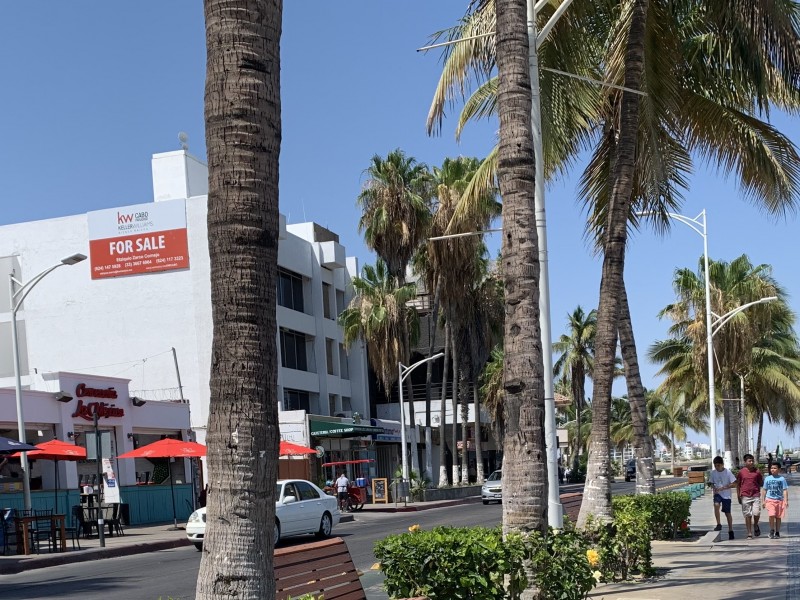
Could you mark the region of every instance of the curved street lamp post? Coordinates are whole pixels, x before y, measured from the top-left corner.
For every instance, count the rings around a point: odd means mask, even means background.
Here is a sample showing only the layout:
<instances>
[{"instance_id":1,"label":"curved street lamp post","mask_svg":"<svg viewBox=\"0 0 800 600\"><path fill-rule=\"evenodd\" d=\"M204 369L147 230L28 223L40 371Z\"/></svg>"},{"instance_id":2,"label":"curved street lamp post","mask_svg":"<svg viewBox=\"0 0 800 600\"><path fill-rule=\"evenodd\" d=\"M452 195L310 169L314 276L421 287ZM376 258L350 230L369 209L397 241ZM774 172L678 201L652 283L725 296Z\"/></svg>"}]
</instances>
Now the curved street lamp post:
<instances>
[{"instance_id":1,"label":"curved street lamp post","mask_svg":"<svg viewBox=\"0 0 800 600\"><path fill-rule=\"evenodd\" d=\"M46 276L54 270L63 266L71 266L85 260L86 256L82 254L74 254L63 259L58 263L44 270L25 284L14 277L13 271L9 275L9 286L11 313L12 347L15 382L17 420L18 424L18 441L26 444L26 435L21 394L22 388L20 366L20 357L17 326L17 314L24 300L32 289ZM24 506L25 510L30 510L32 506L30 490L29 466L26 452L22 452L20 461L22 473Z\"/></svg>"}]
</instances>

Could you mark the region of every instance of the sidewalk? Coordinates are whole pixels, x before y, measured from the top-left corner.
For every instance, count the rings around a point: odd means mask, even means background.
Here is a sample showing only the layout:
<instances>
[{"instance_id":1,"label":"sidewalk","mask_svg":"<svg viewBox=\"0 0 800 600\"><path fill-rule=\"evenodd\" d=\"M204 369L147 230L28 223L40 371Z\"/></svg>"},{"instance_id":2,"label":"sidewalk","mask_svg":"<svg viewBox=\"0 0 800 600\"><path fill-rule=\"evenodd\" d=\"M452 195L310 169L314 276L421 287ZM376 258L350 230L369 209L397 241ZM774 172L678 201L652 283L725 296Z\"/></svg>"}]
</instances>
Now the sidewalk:
<instances>
[{"instance_id":1,"label":"sidewalk","mask_svg":"<svg viewBox=\"0 0 800 600\"><path fill-rule=\"evenodd\" d=\"M647 582L599 585L589 597L607 600L685 600L689 598L701 598L705 600L736 600L741 599L778 600L800 598L800 545L800 497L796 494L800 488L800 474L785 475L790 485L790 497L788 517L782 524L781 539L769 540L768 516L764 510L761 519L761 536L747 541L743 516L734 496L732 509L735 539L729 542L724 516L722 516L723 532L712 532L715 525L712 495L709 490L691 505L691 530L709 532L695 542L657 541L652 543L654 565L660 574Z\"/></svg>"}]
</instances>

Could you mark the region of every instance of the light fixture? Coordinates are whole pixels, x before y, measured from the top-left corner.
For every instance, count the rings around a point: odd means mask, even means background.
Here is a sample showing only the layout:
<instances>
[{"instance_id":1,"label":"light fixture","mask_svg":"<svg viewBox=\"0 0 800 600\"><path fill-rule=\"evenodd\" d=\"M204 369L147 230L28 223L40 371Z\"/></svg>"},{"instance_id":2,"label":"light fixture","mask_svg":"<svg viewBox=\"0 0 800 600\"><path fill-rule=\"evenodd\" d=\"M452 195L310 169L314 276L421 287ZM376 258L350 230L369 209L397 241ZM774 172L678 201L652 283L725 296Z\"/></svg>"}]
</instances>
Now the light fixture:
<instances>
[{"instance_id":1,"label":"light fixture","mask_svg":"<svg viewBox=\"0 0 800 600\"><path fill-rule=\"evenodd\" d=\"M135 407L139 407L143 406L146 402L146 401L140 398L134 396L132 397L131 398L131 402Z\"/></svg>"},{"instance_id":2,"label":"light fixture","mask_svg":"<svg viewBox=\"0 0 800 600\"><path fill-rule=\"evenodd\" d=\"M62 390L54 394L54 396L57 401L66 403L70 402L73 398L73 396L66 392Z\"/></svg>"},{"instance_id":3,"label":"light fixture","mask_svg":"<svg viewBox=\"0 0 800 600\"><path fill-rule=\"evenodd\" d=\"M75 437L75 433L71 431L66 433L68 434L67 435L68 439L73 440Z\"/></svg>"},{"instance_id":4,"label":"light fixture","mask_svg":"<svg viewBox=\"0 0 800 600\"><path fill-rule=\"evenodd\" d=\"M64 258L60 260L62 264L70 266L86 260L87 256L83 254L77 253Z\"/></svg>"},{"instance_id":5,"label":"light fixture","mask_svg":"<svg viewBox=\"0 0 800 600\"><path fill-rule=\"evenodd\" d=\"M44 434L42 430L37 430L37 433L38 437L44 437Z\"/></svg>"}]
</instances>

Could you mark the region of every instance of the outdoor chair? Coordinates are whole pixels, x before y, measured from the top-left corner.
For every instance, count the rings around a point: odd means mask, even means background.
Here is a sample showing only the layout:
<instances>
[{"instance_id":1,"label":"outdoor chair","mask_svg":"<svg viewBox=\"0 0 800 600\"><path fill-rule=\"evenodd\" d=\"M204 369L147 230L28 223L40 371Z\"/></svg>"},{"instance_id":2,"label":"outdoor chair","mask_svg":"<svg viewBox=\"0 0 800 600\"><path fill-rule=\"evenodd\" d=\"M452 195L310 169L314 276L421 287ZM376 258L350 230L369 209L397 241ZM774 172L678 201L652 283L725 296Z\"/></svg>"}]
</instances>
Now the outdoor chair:
<instances>
[{"instance_id":1,"label":"outdoor chair","mask_svg":"<svg viewBox=\"0 0 800 600\"><path fill-rule=\"evenodd\" d=\"M79 538L82 527L80 519L76 514L75 507L73 507L71 517L68 522L65 516L65 528L64 526L65 539L71 539L73 551L75 549L77 543L77 549L81 550ZM60 542L60 528L56 528L56 534L57 540L56 546L58 546Z\"/></svg>"},{"instance_id":2,"label":"outdoor chair","mask_svg":"<svg viewBox=\"0 0 800 600\"><path fill-rule=\"evenodd\" d=\"M30 529L32 546L38 554L41 551L42 543L46 541L50 552L55 548L55 541L53 537L51 514L53 513L52 509L33 509L33 515L35 518Z\"/></svg>"},{"instance_id":3,"label":"outdoor chair","mask_svg":"<svg viewBox=\"0 0 800 600\"><path fill-rule=\"evenodd\" d=\"M86 538L92 535L93 523L86 521L84 513L84 507L80 505L74 505L72 508L72 518L74 523L77 523L81 535Z\"/></svg>"},{"instance_id":4,"label":"outdoor chair","mask_svg":"<svg viewBox=\"0 0 800 600\"><path fill-rule=\"evenodd\" d=\"M7 555L10 548L15 550L16 540L17 542L16 530L14 522L14 518L16 514L16 509L12 508L4 508L2 514L2 522L0 525L0 530L2 531L3 541L2 539L3 554Z\"/></svg>"}]
</instances>

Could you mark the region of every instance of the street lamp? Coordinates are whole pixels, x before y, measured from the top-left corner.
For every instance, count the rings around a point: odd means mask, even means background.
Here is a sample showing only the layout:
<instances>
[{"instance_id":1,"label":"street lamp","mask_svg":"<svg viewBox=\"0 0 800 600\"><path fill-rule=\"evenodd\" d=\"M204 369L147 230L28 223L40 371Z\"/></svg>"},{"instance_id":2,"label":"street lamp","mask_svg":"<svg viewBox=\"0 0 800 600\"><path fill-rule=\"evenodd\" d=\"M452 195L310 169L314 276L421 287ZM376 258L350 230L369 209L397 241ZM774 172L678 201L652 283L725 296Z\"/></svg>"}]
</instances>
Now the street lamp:
<instances>
[{"instance_id":1,"label":"street lamp","mask_svg":"<svg viewBox=\"0 0 800 600\"><path fill-rule=\"evenodd\" d=\"M17 327L17 313L24 300L33 287L52 271L63 266L72 266L86 259L84 254L74 254L63 259L58 263L46 269L24 284L15 278L13 271L9 275L9 287L11 311L12 343L16 398L16 405L18 425L18 437L20 442L26 443L25 425L21 395L22 387L21 383L20 362ZM30 491L29 468L26 452L22 452L20 461L22 472L24 504L25 511L32 508Z\"/></svg>"},{"instance_id":2,"label":"street lamp","mask_svg":"<svg viewBox=\"0 0 800 600\"><path fill-rule=\"evenodd\" d=\"M412 371L421 364L432 361L445 355L441 352L421 360L407 367L398 362L398 368L399 376L398 383L400 412L402 459L402 473L403 483L407 482L409 478L409 473L407 459L406 434L405 424L403 382Z\"/></svg>"}]
</instances>

